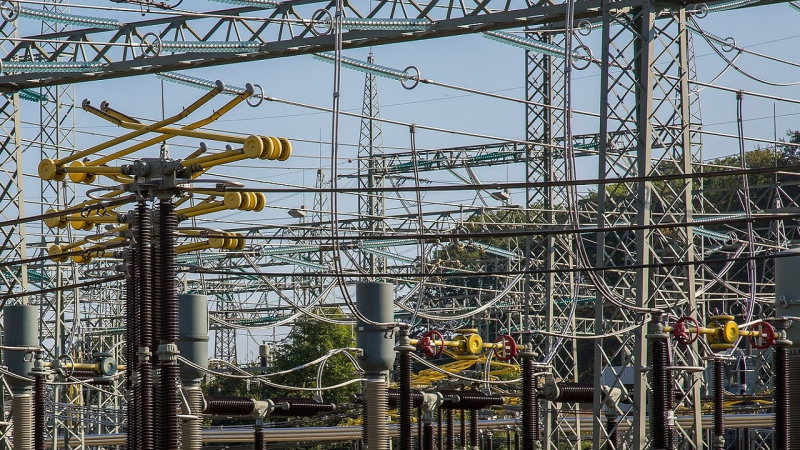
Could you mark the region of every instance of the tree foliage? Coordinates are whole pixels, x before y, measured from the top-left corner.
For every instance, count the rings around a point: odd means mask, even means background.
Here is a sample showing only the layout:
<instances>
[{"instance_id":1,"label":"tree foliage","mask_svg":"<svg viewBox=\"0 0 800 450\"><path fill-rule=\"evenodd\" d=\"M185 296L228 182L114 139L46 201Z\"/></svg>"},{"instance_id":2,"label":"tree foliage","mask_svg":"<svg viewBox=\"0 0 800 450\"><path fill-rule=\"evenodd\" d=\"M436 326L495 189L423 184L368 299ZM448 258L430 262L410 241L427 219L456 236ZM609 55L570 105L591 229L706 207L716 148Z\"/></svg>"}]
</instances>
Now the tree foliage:
<instances>
[{"instance_id":1,"label":"tree foliage","mask_svg":"<svg viewBox=\"0 0 800 450\"><path fill-rule=\"evenodd\" d=\"M355 346L352 327L315 321L295 323L284 342L273 346L270 367L268 373L280 372L301 366L322 356L331 350ZM219 396L241 396L264 400L277 397L310 397L315 393L311 391L290 390L275 388L258 382L226 377L217 377L205 385L206 395ZM353 379L354 368L346 356L339 354L327 359L322 376L322 386L331 386ZM315 365L269 378L273 383L302 388L316 388L317 370L319 366ZM349 396L356 391L358 385L353 384L329 391L323 391L323 401L344 405L349 401ZM323 308L315 310L317 314L332 318L342 319L344 316L339 308ZM337 425L341 420L326 421L326 425ZM259 366L259 363L253 362L251 366Z\"/></svg>"}]
</instances>

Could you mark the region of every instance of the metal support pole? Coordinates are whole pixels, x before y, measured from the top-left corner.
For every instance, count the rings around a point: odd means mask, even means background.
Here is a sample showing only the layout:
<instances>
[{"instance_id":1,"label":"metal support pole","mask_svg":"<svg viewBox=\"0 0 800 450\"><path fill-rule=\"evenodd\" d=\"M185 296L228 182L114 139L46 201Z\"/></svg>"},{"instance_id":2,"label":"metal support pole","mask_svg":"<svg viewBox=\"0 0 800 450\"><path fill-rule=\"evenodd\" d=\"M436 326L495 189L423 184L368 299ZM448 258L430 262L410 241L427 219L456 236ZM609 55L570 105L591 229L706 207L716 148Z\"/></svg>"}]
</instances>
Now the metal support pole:
<instances>
[{"instance_id":1,"label":"metal support pole","mask_svg":"<svg viewBox=\"0 0 800 450\"><path fill-rule=\"evenodd\" d=\"M606 430L608 437L608 441L606 444L606 450L616 450L618 445L617 434L618 419L615 411L607 411L605 415L606 421Z\"/></svg>"},{"instance_id":2,"label":"metal support pole","mask_svg":"<svg viewBox=\"0 0 800 450\"><path fill-rule=\"evenodd\" d=\"M724 450L725 446L724 429L723 388L723 380L724 372L723 361L717 357L714 361L714 432L712 448L716 450Z\"/></svg>"}]
</instances>

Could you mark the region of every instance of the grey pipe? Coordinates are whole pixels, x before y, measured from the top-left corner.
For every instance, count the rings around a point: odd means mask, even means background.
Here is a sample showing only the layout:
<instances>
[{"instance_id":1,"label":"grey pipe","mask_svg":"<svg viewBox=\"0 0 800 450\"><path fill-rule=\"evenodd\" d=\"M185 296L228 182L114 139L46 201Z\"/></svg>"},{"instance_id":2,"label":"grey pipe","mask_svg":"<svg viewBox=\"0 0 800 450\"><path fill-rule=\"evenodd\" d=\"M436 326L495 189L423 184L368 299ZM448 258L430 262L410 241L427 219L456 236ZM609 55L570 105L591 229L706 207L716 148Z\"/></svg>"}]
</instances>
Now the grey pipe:
<instances>
[{"instance_id":1,"label":"grey pipe","mask_svg":"<svg viewBox=\"0 0 800 450\"><path fill-rule=\"evenodd\" d=\"M200 415L203 409L203 394L200 388L195 386L184 388L184 392L190 411L186 411L187 415L197 416L197 418L184 419L181 424L181 441L183 450L200 450L202 446L203 440Z\"/></svg>"},{"instance_id":2,"label":"grey pipe","mask_svg":"<svg viewBox=\"0 0 800 450\"><path fill-rule=\"evenodd\" d=\"M3 319L4 331L3 335L4 345L10 347L28 347L32 349L39 346L38 333L38 307L26 305L10 305L3 308ZM3 350L3 361L9 371L21 377L29 378L34 359L31 352L23 350ZM29 393L32 388L32 380L26 380L15 377L9 376L5 379L14 394L22 394Z\"/></svg>"},{"instance_id":3,"label":"grey pipe","mask_svg":"<svg viewBox=\"0 0 800 450\"><path fill-rule=\"evenodd\" d=\"M32 397L29 392L24 394L14 394L12 402L13 430L14 434L14 450L32 450L33 427L32 414Z\"/></svg>"},{"instance_id":4,"label":"grey pipe","mask_svg":"<svg viewBox=\"0 0 800 450\"><path fill-rule=\"evenodd\" d=\"M368 446L369 450L389 450L388 418L387 395L387 387L385 379L382 376L377 378L369 378L364 383L364 398L367 409L370 413L369 421L367 427L367 432Z\"/></svg>"},{"instance_id":5,"label":"grey pipe","mask_svg":"<svg viewBox=\"0 0 800 450\"><path fill-rule=\"evenodd\" d=\"M192 294L181 294L179 298L179 338L177 344L180 355L203 369L208 367L208 344L209 340L208 313L208 301L206 295ZM202 370L192 367L186 364L180 364L181 379L184 386L198 385L205 374Z\"/></svg>"}]
</instances>

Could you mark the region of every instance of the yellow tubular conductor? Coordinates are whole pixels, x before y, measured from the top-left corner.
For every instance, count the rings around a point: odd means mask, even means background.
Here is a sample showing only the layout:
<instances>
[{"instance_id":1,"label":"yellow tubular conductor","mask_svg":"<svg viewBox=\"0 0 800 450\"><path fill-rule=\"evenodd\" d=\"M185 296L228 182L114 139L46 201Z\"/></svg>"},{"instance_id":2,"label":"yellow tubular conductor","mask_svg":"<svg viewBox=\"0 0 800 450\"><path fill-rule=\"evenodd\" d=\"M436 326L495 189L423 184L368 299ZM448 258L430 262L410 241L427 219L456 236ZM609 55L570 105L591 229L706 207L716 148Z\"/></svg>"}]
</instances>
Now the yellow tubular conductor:
<instances>
[{"instance_id":1,"label":"yellow tubular conductor","mask_svg":"<svg viewBox=\"0 0 800 450\"><path fill-rule=\"evenodd\" d=\"M216 87L177 114L161 121L145 126L135 123L131 123L120 119L91 107L89 101L84 101L83 109L120 126L128 128L132 127L136 130L126 134L97 145L59 160L56 164L61 165L80 159L152 131L154 131L185 118L221 92L224 88L224 84L219 82ZM115 155L110 159L116 159Z\"/></svg>"},{"instance_id":2,"label":"yellow tubular conductor","mask_svg":"<svg viewBox=\"0 0 800 450\"><path fill-rule=\"evenodd\" d=\"M211 207L211 208L185 213L182 215L188 218L197 216L205 214L209 214L230 209L223 205L221 206Z\"/></svg>"},{"instance_id":3,"label":"yellow tubular conductor","mask_svg":"<svg viewBox=\"0 0 800 450\"><path fill-rule=\"evenodd\" d=\"M65 180L66 174L62 171L60 169L56 162L51 159L47 158L39 162L38 169L38 174L41 179L47 181L51 180L60 181Z\"/></svg>"},{"instance_id":4,"label":"yellow tubular conductor","mask_svg":"<svg viewBox=\"0 0 800 450\"><path fill-rule=\"evenodd\" d=\"M209 242L207 241L185 244L176 247L176 253L181 254L195 251L204 250L210 248Z\"/></svg>"},{"instance_id":5,"label":"yellow tubular conductor","mask_svg":"<svg viewBox=\"0 0 800 450\"><path fill-rule=\"evenodd\" d=\"M231 209L238 209L243 202L243 197L241 193L237 192L229 192L225 194L223 202L226 208Z\"/></svg>"},{"instance_id":6,"label":"yellow tubular conductor","mask_svg":"<svg viewBox=\"0 0 800 450\"><path fill-rule=\"evenodd\" d=\"M64 253L64 248L57 244L52 244L48 249L48 254L54 262L65 262L69 259L67 256L63 256L62 253Z\"/></svg>"},{"instance_id":7,"label":"yellow tubular conductor","mask_svg":"<svg viewBox=\"0 0 800 450\"><path fill-rule=\"evenodd\" d=\"M67 217L63 216L58 216L56 217L49 217L44 219L44 224L50 228L66 228L68 225ZM52 208L47 210L46 214L51 214L59 212Z\"/></svg>"}]
</instances>

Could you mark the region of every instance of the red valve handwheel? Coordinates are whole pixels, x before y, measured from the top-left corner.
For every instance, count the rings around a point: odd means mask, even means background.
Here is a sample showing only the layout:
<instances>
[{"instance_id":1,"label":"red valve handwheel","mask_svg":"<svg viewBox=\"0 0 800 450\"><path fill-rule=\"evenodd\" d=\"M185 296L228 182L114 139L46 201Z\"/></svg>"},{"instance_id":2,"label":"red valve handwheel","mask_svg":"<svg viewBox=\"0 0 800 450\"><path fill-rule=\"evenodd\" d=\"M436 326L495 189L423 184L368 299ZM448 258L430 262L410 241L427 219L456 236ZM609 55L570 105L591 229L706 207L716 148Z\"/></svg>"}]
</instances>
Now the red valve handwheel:
<instances>
[{"instance_id":1,"label":"red valve handwheel","mask_svg":"<svg viewBox=\"0 0 800 450\"><path fill-rule=\"evenodd\" d=\"M699 324L696 319L687 316L680 319L673 325L672 333L677 342L683 345L689 345L695 342L699 336ZM696 330L693 334L690 330L692 325ZM685 322L690 322L690 326L688 328Z\"/></svg>"},{"instance_id":2,"label":"red valve handwheel","mask_svg":"<svg viewBox=\"0 0 800 450\"><path fill-rule=\"evenodd\" d=\"M506 334L498 337L495 343L503 342L503 347L500 349L495 349L495 355L499 360L504 361L508 361L514 357L518 354L516 342L512 336Z\"/></svg>"},{"instance_id":3,"label":"red valve handwheel","mask_svg":"<svg viewBox=\"0 0 800 450\"><path fill-rule=\"evenodd\" d=\"M442 354L444 347L444 339L442 334L435 330L430 330L424 334L419 343L420 350L429 358L438 356ZM437 345L437 341L441 343Z\"/></svg>"},{"instance_id":4,"label":"red valve handwheel","mask_svg":"<svg viewBox=\"0 0 800 450\"><path fill-rule=\"evenodd\" d=\"M752 346L757 349L765 349L775 344L775 332L773 327L767 322L762 321L754 324L753 330L759 332L759 337L750 336L749 338Z\"/></svg>"}]
</instances>

